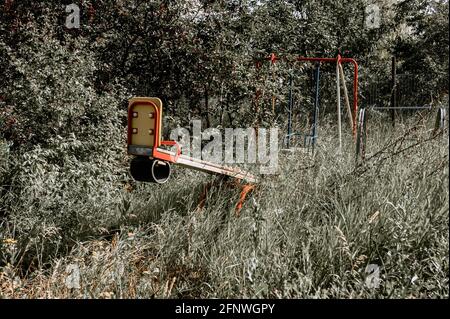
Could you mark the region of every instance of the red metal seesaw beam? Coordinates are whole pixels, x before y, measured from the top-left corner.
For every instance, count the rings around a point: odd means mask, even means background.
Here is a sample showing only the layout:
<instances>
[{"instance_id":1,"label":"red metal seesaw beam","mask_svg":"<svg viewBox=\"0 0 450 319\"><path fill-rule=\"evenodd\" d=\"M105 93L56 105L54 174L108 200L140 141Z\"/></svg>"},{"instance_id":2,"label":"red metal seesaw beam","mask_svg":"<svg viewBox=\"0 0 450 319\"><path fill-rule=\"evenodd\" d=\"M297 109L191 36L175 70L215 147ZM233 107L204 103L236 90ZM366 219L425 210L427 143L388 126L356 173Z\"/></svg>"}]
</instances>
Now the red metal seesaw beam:
<instances>
[{"instance_id":1,"label":"red metal seesaw beam","mask_svg":"<svg viewBox=\"0 0 450 319\"><path fill-rule=\"evenodd\" d=\"M330 63L352 63L354 66L354 73L353 96L353 115L352 113L353 121L353 126L352 131L354 139L356 140L356 118L358 110L358 74L359 68L357 62L352 58L342 58L339 54L336 58L317 58L297 57L297 61L319 62Z\"/></svg>"}]
</instances>

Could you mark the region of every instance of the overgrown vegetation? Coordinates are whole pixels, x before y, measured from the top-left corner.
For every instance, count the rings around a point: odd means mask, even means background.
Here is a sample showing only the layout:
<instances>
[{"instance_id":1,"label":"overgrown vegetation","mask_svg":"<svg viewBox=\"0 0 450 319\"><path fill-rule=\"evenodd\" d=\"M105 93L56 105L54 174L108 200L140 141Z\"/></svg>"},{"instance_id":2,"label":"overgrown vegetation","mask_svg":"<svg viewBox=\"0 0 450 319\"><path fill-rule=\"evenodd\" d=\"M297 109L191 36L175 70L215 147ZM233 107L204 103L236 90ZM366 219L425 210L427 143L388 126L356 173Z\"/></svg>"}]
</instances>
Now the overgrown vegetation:
<instances>
[{"instance_id":1,"label":"overgrown vegetation","mask_svg":"<svg viewBox=\"0 0 450 319\"><path fill-rule=\"evenodd\" d=\"M378 29L363 28L365 1L340 2L240 1L82 1L82 29L66 29L64 5L71 2L5 0L0 5L0 234L0 297L7 298L138 298L208 297L327 298L448 298L448 209L448 132L433 132L435 107L444 105L448 88L448 1L405 1L393 6L386 1L378 1L381 8L390 12ZM214 177L178 168L167 185L138 184L129 177L126 150L126 104L131 95L161 96L165 106L166 127L187 126L192 118L201 118L208 127L241 127L255 124L285 128L288 74L294 74L297 130L308 129L310 113L305 110L312 102L308 67L280 62L273 68L264 60L272 51L282 55L334 56L338 50L359 60L361 67L362 106L365 102L364 88L373 81L389 81L390 55L398 56L400 73L420 73L417 84L420 90L409 92L412 102L429 96L433 111L405 115L393 130L385 113L370 113L366 162L356 166L352 136L346 136L342 154L336 153L333 68L323 68L319 142L314 157L307 150L280 154L280 175L265 176L238 216L234 213L239 190ZM381 285L376 289L366 287L367 265L376 264L380 270ZM80 270L80 288L68 288L67 281L73 266ZM198 206L205 186L214 181L203 208ZM380 85L380 96L389 96L390 87ZM272 113L272 96L276 98L276 114ZM255 94L260 91L257 112ZM404 33L405 24L413 29Z\"/></svg>"},{"instance_id":2,"label":"overgrown vegetation","mask_svg":"<svg viewBox=\"0 0 450 319\"><path fill-rule=\"evenodd\" d=\"M36 215L42 208L12 215L2 224L2 237L16 240L3 243L2 295L9 297L62 297L105 298L199 297L340 298L382 297L387 298L434 298L448 296L448 144L425 127L404 125L394 134L372 141L377 145L364 165L355 168L352 152L337 156L332 151L336 141L324 137L314 158L308 153L290 153L283 156L280 175L265 179L237 217L233 209L239 193L217 181L202 210L197 208L203 184L211 178L203 177L194 190L189 182L196 173L178 170L177 178L162 186L142 185L115 188L116 206L99 208L93 200L59 201L60 215ZM87 194L103 204L113 202L104 190L76 184L71 196ZM365 268L369 264L379 264L381 280L379 289L367 289ZM65 284L67 267L75 264L80 270L80 289L68 289ZM22 275L23 257L29 255L36 257L33 269ZM60 253L49 259L45 249L49 246L59 247ZM36 197L29 196L28 202L39 201ZM66 247L71 247L64 255L60 252ZM30 232L31 225L40 226ZM83 229L89 236L81 237Z\"/></svg>"}]
</instances>

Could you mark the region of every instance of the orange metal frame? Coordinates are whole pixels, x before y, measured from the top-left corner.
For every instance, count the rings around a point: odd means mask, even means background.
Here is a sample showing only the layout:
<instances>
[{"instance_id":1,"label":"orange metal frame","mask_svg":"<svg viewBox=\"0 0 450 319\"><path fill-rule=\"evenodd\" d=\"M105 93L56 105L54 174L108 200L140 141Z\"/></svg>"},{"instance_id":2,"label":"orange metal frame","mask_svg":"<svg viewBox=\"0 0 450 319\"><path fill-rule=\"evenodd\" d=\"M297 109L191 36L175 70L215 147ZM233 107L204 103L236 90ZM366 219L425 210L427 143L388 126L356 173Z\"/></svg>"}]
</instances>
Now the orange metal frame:
<instances>
[{"instance_id":1,"label":"orange metal frame","mask_svg":"<svg viewBox=\"0 0 450 319\"><path fill-rule=\"evenodd\" d=\"M353 95L353 112L352 116L353 118L353 126L352 130L353 136L356 142L356 130L357 128L356 123L356 119L358 111L358 72L359 68L358 64L356 60L351 58L344 58L339 55L338 54L337 58L312 58L300 57L296 60L301 61L320 62L345 63L352 63L354 66L354 72Z\"/></svg>"},{"instance_id":2,"label":"orange metal frame","mask_svg":"<svg viewBox=\"0 0 450 319\"><path fill-rule=\"evenodd\" d=\"M154 141L152 151L152 156L153 158L165 161L172 163L176 163L180 154L181 154L181 149L179 145L176 141L163 141L159 140L160 132L161 128L160 127L161 120L160 117L161 115L156 104L150 101L135 101L130 104L128 111L128 122L127 141L130 146L132 139L132 132L131 121L133 109L136 104L147 104L152 106L155 110L155 128ZM157 148L162 145L167 146L176 146L177 150L175 156L161 152Z\"/></svg>"}]
</instances>

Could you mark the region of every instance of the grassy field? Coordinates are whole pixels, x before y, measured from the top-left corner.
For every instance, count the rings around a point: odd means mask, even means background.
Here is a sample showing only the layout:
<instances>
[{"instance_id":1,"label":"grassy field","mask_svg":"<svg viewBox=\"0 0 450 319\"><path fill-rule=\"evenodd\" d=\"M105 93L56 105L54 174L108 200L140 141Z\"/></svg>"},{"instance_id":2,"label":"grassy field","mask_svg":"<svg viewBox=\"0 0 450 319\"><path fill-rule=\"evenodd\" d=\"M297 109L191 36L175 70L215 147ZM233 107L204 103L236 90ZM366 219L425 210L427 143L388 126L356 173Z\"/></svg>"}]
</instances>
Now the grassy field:
<instances>
[{"instance_id":1,"label":"grassy field","mask_svg":"<svg viewBox=\"0 0 450 319\"><path fill-rule=\"evenodd\" d=\"M0 234L3 266L0 267L0 298L329 298L449 298L449 189L448 134L433 135L433 120L430 116L410 118L392 129L386 117L374 115L370 118L366 162L355 166L355 153L351 138L346 136L343 153L339 154L336 149L335 129L330 125L322 124L315 156L303 151L280 154L280 175L265 176L257 189L247 200L238 217L234 210L240 191L213 177L183 169L177 169L169 182L163 185L137 184L127 177L104 187L94 184L79 190L64 189L55 205L65 200L66 193L72 192L65 205L72 203L74 211L64 209L57 215L44 213L42 203L39 209L25 207L30 196L49 196L35 192L23 199L22 211L12 212L0 223ZM379 272L379 285L374 287L366 282L373 274L366 273L367 265L376 265ZM217 180L207 194L204 208L198 205L205 183ZM124 156L123 167L118 168L123 177L129 159ZM98 173L98 180L109 178Z\"/></svg>"}]
</instances>

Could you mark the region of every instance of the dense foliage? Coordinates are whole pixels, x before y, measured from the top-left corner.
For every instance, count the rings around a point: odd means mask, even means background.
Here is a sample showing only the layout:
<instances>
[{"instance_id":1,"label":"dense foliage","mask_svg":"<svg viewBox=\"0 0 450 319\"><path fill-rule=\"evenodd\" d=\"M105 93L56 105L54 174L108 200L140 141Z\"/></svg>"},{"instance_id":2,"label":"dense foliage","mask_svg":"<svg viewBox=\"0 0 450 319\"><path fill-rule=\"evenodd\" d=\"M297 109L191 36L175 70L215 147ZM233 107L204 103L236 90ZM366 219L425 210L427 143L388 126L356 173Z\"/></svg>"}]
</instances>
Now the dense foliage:
<instances>
[{"instance_id":1,"label":"dense foliage","mask_svg":"<svg viewBox=\"0 0 450 319\"><path fill-rule=\"evenodd\" d=\"M409 91L410 100L426 99L427 103L439 103L448 91L448 1L375 1L380 9L380 24L375 28L367 27L367 0L321 1L256 1L156 0L152 1L120 0L78 1L81 17L80 28L66 28L67 13L65 9L73 1L2 0L0 4L0 185L0 278L30 275L34 271L44 271L55 259L80 253L79 243L93 237L109 239L116 231L158 220L152 215L174 210L182 215L191 212L193 197L189 189L178 191L179 201L170 196L167 184L155 190L155 186L137 185L128 177L125 144L127 100L132 96L158 96L164 101L166 127L187 126L192 118L201 118L206 126L219 127L253 125L285 127L289 74L293 75L295 99L302 106L311 105L311 65L288 62L297 56L335 56L338 52L358 60L361 67L361 105L365 103L365 88L374 83L379 83L379 104L388 103L390 91L389 83L391 55L397 55L400 73L415 75L417 90ZM251 295L276 296L322 295L321 291L296 291L284 276L284 282L272 283L279 288L257 287L241 292L238 284L228 283L233 288L221 296ZM438 224L446 218L439 209L448 204L439 183L413 179L414 184L435 189L437 202L433 210L439 213L429 226L439 232L435 237L423 237L436 246L443 231ZM334 67L323 67L322 96L323 114L334 120ZM345 266L359 256L351 256L350 260L324 259L323 268L353 276ZM309 259L306 249L313 251L312 257L329 253L297 242L287 253ZM324 236L330 236L328 228L320 230L320 219L311 219L311 228L288 228L294 238L298 232L324 231ZM306 285L337 289L331 278L320 283L320 274L313 274ZM325 291L323 296L352 296L352 287L341 287L342 292ZM335 198L335 208L326 208L340 214L351 208ZM410 209L428 209L426 194L420 193L421 207L408 202ZM300 267L290 265L278 271L286 274L294 270L301 279ZM274 51L281 59L273 65L266 59ZM182 181L193 180L190 172L177 172ZM305 108L298 112L303 122L311 113ZM159 203L157 208L150 208L146 196ZM200 257L201 265L190 262L202 271L209 272ZM193 280L216 280L211 273ZM448 288L428 289L448 296ZM254 276L272 276L270 268ZM273 211L273 204L262 201L261 206ZM298 207L292 206L284 216L293 215ZM145 229L145 236L164 240ZM374 245L381 245L389 239L379 237ZM438 257L443 264L448 274L448 261ZM351 68L345 68L347 79L351 80ZM413 292L420 296L429 292L425 289ZM372 199L369 209L376 209L376 199ZM442 275L439 279L430 285L442 285ZM385 295L392 294L396 287L389 287ZM433 158L436 163L444 157L439 154ZM408 245L415 240L407 233ZM329 188L317 196L328 196ZM304 186L309 193L315 185ZM313 206L312 211L320 211L320 206ZM280 201L286 199L280 189ZM308 201L297 205L314 205ZM275 99L275 114L271 109Z\"/></svg>"}]
</instances>

